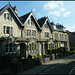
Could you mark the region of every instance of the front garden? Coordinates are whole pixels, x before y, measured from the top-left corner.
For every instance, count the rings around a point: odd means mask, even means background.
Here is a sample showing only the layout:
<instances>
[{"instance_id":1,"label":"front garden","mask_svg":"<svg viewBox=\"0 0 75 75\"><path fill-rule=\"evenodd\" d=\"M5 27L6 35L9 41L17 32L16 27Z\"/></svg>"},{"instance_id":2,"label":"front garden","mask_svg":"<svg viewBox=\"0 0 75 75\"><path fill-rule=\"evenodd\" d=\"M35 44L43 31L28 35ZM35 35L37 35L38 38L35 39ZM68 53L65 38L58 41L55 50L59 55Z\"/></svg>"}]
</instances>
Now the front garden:
<instances>
[{"instance_id":1,"label":"front garden","mask_svg":"<svg viewBox=\"0 0 75 75\"><path fill-rule=\"evenodd\" d=\"M22 59L22 58L19 54L18 56L14 55L15 56L8 55L4 56L0 56L0 71L3 72L5 71L3 70L5 70L9 69L11 72L5 72L5 75L7 73L7 74L10 73L10 74L13 73L18 73L29 69L36 66L49 62L52 60L53 60L65 57L71 55L75 54L75 47L70 48L70 52L66 50L68 49L64 48L61 47L57 49L50 49L48 50L48 54L41 56L39 56L32 58L33 57L29 55L27 59Z\"/></svg>"}]
</instances>

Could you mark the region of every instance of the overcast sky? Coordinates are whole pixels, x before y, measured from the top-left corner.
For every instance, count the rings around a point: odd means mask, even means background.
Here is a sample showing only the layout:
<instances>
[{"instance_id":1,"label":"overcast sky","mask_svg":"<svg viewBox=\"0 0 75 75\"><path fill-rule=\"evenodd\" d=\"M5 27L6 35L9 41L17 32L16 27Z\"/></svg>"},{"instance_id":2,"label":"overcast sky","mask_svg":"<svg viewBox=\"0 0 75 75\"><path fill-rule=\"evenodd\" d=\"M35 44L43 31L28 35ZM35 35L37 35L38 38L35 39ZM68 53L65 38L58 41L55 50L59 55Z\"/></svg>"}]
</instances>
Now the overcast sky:
<instances>
[{"instance_id":1,"label":"overcast sky","mask_svg":"<svg viewBox=\"0 0 75 75\"><path fill-rule=\"evenodd\" d=\"M48 16L48 17L51 23L53 21L55 23L59 23L64 25L65 28L66 26L66 30L68 30L72 32L74 32L75 30L75 1L10 1L10 4L14 7L15 5L18 11L18 16L21 16L28 13L32 10L36 18L37 19L44 16ZM6 5L6 3L7 5L9 1L0 1L0 9Z\"/></svg>"}]
</instances>

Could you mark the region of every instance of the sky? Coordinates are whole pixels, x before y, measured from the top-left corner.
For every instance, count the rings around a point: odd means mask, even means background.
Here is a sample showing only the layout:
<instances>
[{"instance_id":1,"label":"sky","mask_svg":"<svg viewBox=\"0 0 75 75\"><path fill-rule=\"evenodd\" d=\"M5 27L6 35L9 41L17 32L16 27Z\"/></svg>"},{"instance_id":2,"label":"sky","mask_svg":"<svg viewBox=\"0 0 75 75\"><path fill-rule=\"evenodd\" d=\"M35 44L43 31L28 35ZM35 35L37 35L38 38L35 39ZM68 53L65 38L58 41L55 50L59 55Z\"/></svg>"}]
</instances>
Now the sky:
<instances>
[{"instance_id":1,"label":"sky","mask_svg":"<svg viewBox=\"0 0 75 75\"><path fill-rule=\"evenodd\" d=\"M50 22L54 22L55 24L58 23L63 25L66 29L67 30L71 32L75 32L75 1L10 1L10 4L14 7L15 5L18 11L17 15L18 13L18 17L19 16L25 15L26 14L32 11L33 11L34 16L35 14L36 19L40 18L45 16L49 18ZM0 1L0 9L9 3L9 1Z\"/></svg>"}]
</instances>

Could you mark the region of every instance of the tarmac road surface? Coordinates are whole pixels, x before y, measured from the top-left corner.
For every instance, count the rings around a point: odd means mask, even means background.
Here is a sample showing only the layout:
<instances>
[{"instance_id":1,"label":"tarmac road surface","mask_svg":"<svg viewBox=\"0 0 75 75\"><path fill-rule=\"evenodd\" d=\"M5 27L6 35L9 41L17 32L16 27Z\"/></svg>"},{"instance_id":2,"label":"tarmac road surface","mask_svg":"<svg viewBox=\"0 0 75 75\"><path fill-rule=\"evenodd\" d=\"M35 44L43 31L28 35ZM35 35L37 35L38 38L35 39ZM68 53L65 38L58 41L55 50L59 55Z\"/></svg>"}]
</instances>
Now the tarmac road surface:
<instances>
[{"instance_id":1,"label":"tarmac road surface","mask_svg":"<svg viewBox=\"0 0 75 75\"><path fill-rule=\"evenodd\" d=\"M75 55L71 55L73 56L69 56L61 59L57 59L53 61L51 61L48 63L41 65L35 67L29 70L25 71L19 74L32 74L36 75L43 74L67 74L72 75L70 74L75 74Z\"/></svg>"},{"instance_id":2,"label":"tarmac road surface","mask_svg":"<svg viewBox=\"0 0 75 75\"><path fill-rule=\"evenodd\" d=\"M67 74L72 75L70 74L75 74L75 55L68 58L64 59L61 60L65 60L64 61L60 63L60 62L56 65L51 68L48 68L40 72L39 74Z\"/></svg>"}]
</instances>

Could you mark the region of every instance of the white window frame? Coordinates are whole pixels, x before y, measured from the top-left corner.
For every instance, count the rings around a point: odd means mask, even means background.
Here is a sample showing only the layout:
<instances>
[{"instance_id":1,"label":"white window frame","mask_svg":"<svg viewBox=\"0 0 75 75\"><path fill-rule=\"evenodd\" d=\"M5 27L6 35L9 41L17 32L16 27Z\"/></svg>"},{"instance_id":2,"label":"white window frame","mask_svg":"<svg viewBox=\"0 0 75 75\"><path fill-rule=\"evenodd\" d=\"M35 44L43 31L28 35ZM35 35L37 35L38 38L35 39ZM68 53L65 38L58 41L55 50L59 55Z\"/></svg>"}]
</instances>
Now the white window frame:
<instances>
[{"instance_id":1,"label":"white window frame","mask_svg":"<svg viewBox=\"0 0 75 75\"><path fill-rule=\"evenodd\" d=\"M31 17L28 21L28 23L30 26L34 25L33 22L32 18Z\"/></svg>"},{"instance_id":2,"label":"white window frame","mask_svg":"<svg viewBox=\"0 0 75 75\"><path fill-rule=\"evenodd\" d=\"M26 35L27 37L31 37L31 29L26 29ZM30 30L30 35L29 35L29 30ZM28 30L28 33L27 33L27 30ZM27 35L28 34L28 35Z\"/></svg>"},{"instance_id":3,"label":"white window frame","mask_svg":"<svg viewBox=\"0 0 75 75\"><path fill-rule=\"evenodd\" d=\"M58 39L58 33L55 33L55 39Z\"/></svg>"},{"instance_id":4,"label":"white window frame","mask_svg":"<svg viewBox=\"0 0 75 75\"><path fill-rule=\"evenodd\" d=\"M7 17L6 18L8 22L10 19L10 17L9 19L10 15L11 14L7 13Z\"/></svg>"},{"instance_id":5,"label":"white window frame","mask_svg":"<svg viewBox=\"0 0 75 75\"><path fill-rule=\"evenodd\" d=\"M49 32L45 32L45 38L49 38ZM47 35L48 35L48 36L47 37Z\"/></svg>"},{"instance_id":6,"label":"white window frame","mask_svg":"<svg viewBox=\"0 0 75 75\"><path fill-rule=\"evenodd\" d=\"M32 37L36 37L36 30L32 30Z\"/></svg>"},{"instance_id":7,"label":"white window frame","mask_svg":"<svg viewBox=\"0 0 75 75\"><path fill-rule=\"evenodd\" d=\"M4 13L4 20L8 21L12 21L12 15L10 13ZM9 16L7 16L7 14L9 14ZM7 17L9 17L9 19L7 19ZM6 14L6 18L5 17Z\"/></svg>"},{"instance_id":8,"label":"white window frame","mask_svg":"<svg viewBox=\"0 0 75 75\"><path fill-rule=\"evenodd\" d=\"M5 24L3 25L3 35L13 35L13 27L9 25L6 25ZM9 34L7 34L7 27L9 27ZM5 28L4 28L5 27ZM5 29L5 30L4 30Z\"/></svg>"},{"instance_id":9,"label":"white window frame","mask_svg":"<svg viewBox=\"0 0 75 75\"><path fill-rule=\"evenodd\" d=\"M36 44L34 43L32 43L32 52L35 51L36 51Z\"/></svg>"},{"instance_id":10,"label":"white window frame","mask_svg":"<svg viewBox=\"0 0 75 75\"><path fill-rule=\"evenodd\" d=\"M17 45L13 46L14 44L12 42L11 50L12 48L12 52L10 52L10 45L9 43L7 49L8 47L8 52L6 52L6 46L5 49L5 54L11 54L16 53L16 46ZM15 52L13 52L14 46L15 48Z\"/></svg>"},{"instance_id":11,"label":"white window frame","mask_svg":"<svg viewBox=\"0 0 75 75\"><path fill-rule=\"evenodd\" d=\"M7 16L6 18L6 13L4 13L4 20L6 20Z\"/></svg>"},{"instance_id":12,"label":"white window frame","mask_svg":"<svg viewBox=\"0 0 75 75\"><path fill-rule=\"evenodd\" d=\"M5 54L9 54L9 46L8 44L5 45L8 45L8 47L5 47ZM8 52L6 52L6 48L8 49Z\"/></svg>"}]
</instances>

